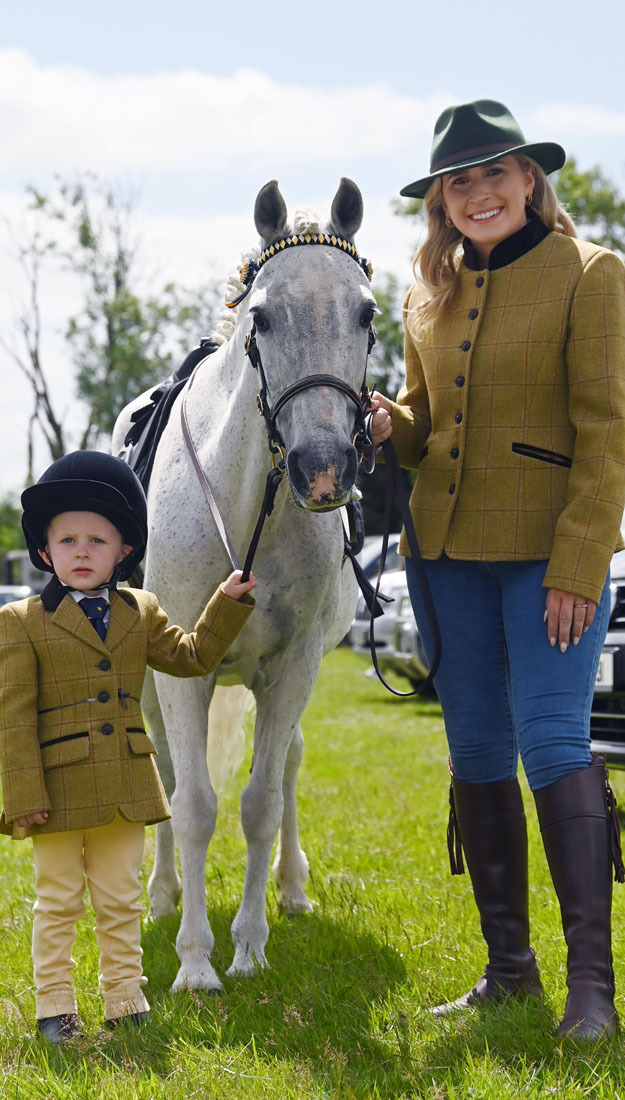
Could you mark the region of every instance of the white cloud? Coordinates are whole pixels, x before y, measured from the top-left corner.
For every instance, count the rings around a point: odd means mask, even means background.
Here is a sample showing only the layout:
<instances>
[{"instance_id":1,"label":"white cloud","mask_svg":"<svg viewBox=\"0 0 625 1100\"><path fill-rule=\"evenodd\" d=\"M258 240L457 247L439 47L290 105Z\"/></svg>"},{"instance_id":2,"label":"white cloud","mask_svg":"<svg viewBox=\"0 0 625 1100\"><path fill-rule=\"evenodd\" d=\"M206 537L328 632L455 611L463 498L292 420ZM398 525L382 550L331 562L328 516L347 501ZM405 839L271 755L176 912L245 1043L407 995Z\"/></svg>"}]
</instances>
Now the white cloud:
<instances>
[{"instance_id":1,"label":"white cloud","mask_svg":"<svg viewBox=\"0 0 625 1100\"><path fill-rule=\"evenodd\" d=\"M433 119L448 99L439 95L419 100L396 93L386 84L328 90L294 85L283 86L269 76L245 68L226 78L192 71L143 75L99 75L74 67L39 67L23 50L0 50L0 120L3 136L0 162L5 172L28 172L86 166L97 172L145 172L207 169L223 172L234 161L272 162L278 150L282 163L320 162L356 156L379 156L405 146L407 133L427 140Z\"/></svg>"},{"instance_id":2,"label":"white cloud","mask_svg":"<svg viewBox=\"0 0 625 1100\"><path fill-rule=\"evenodd\" d=\"M555 103L545 105L534 111L534 119L537 131L552 136L556 134L560 136L552 140L567 140L579 138L625 137L625 113L610 111L606 109L578 104Z\"/></svg>"}]
</instances>

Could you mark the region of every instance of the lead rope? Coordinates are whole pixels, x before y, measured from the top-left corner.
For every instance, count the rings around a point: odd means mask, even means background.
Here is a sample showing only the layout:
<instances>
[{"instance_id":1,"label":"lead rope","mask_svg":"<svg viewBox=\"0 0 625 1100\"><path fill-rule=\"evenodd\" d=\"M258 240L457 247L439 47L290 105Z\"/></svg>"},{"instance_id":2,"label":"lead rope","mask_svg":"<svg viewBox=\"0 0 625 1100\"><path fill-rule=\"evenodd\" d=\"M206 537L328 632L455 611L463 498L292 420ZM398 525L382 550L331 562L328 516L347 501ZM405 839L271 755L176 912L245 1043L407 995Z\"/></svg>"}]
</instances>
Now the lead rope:
<instances>
[{"instance_id":1,"label":"lead rope","mask_svg":"<svg viewBox=\"0 0 625 1100\"><path fill-rule=\"evenodd\" d=\"M410 697L423 692L432 684L440 663L441 655L441 634L433 598L418 544L408 500L401 476L400 466L391 440L387 439L382 445L384 454L386 473L384 521L384 533L377 580L370 612L370 649L372 660L377 676L385 687L397 697ZM406 536L420 587L431 632L434 649L430 670L421 684L412 691L404 692L393 688L384 677L378 662L374 633L374 613L373 606L378 595L386 558L390 528L393 494L397 498Z\"/></svg>"}]
</instances>

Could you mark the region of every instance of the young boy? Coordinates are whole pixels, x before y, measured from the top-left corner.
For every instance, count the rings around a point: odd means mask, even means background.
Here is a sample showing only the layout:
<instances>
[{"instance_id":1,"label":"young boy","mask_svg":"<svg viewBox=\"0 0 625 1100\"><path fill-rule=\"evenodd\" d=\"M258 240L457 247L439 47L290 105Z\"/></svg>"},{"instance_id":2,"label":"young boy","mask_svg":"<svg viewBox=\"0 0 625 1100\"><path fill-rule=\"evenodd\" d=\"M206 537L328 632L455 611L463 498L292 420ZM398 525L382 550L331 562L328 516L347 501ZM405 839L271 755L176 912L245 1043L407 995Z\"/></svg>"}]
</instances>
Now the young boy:
<instances>
[{"instance_id":1,"label":"young boy","mask_svg":"<svg viewBox=\"0 0 625 1100\"><path fill-rule=\"evenodd\" d=\"M24 534L32 561L55 575L40 595L0 609L0 775L4 803L0 832L33 839L36 895L33 925L33 955L38 1032L56 1044L80 1035L72 977L72 950L77 919L84 913L83 894L86 875L95 914L107 1024L114 1027L124 1016L140 1024L150 1009L144 995L140 940L141 892L139 881L145 826L171 816L154 760L155 749L144 730L140 701L146 666L177 676L206 675L216 668L255 605L249 591L255 587L254 577L241 584L241 573L232 573L214 594L191 634L171 624L152 593L130 589L117 591L115 582L128 578L143 557L147 538L147 511L144 493L134 473L120 460L100 452L79 451L57 460L22 497Z\"/></svg>"}]
</instances>

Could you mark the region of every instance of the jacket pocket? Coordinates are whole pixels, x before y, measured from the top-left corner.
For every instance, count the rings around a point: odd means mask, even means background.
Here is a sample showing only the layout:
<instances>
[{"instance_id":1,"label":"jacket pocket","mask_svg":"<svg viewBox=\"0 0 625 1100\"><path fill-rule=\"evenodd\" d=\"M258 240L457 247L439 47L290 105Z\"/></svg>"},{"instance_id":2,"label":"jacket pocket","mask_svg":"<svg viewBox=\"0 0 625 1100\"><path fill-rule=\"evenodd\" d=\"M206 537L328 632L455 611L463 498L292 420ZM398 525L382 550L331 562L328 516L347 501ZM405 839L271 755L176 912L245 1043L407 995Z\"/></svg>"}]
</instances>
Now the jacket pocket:
<instances>
[{"instance_id":1,"label":"jacket pocket","mask_svg":"<svg viewBox=\"0 0 625 1100\"><path fill-rule=\"evenodd\" d=\"M572 464L571 459L567 456L554 451L522 443L512 443L512 451L524 457L532 458L550 464L566 468L570 468Z\"/></svg>"},{"instance_id":2,"label":"jacket pocket","mask_svg":"<svg viewBox=\"0 0 625 1100\"><path fill-rule=\"evenodd\" d=\"M90 741L88 732L84 731L50 739L40 744L41 757L44 770L70 764L88 759L90 755Z\"/></svg>"},{"instance_id":3,"label":"jacket pocket","mask_svg":"<svg viewBox=\"0 0 625 1100\"><path fill-rule=\"evenodd\" d=\"M127 728L126 731L128 742L132 753L136 755L142 755L157 754L157 750L144 729L140 728Z\"/></svg>"}]
</instances>

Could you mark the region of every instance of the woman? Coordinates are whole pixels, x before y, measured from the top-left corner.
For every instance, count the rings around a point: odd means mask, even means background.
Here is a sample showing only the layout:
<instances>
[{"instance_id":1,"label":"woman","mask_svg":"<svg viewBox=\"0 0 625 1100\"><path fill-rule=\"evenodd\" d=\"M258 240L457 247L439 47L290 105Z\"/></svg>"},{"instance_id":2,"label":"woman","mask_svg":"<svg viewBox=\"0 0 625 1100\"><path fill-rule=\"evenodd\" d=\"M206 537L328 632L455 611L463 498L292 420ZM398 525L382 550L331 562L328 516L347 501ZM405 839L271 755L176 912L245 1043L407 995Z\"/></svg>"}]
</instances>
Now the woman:
<instances>
[{"instance_id":1,"label":"woman","mask_svg":"<svg viewBox=\"0 0 625 1100\"><path fill-rule=\"evenodd\" d=\"M558 1033L594 1039L617 1028L611 950L611 803L604 761L590 757L589 715L597 667L610 613L609 568L612 553L623 546L619 533L625 498L625 268L610 251L579 241L546 176L564 164L565 151L555 143L527 143L514 118L503 104L482 100L446 109L435 126L430 174L404 188L401 194L424 198L428 233L414 260L418 279L404 301L406 381L395 403L378 394L373 422L375 443L391 436L402 466L419 469L411 509L441 628L443 654L436 681L450 747L453 807L489 952L485 973L469 993L434 1010L437 1015L505 995L543 992L529 938L526 822L516 773L519 752L536 804L546 853L559 902L568 950L568 1000ZM427 647L431 642L414 565L408 557L406 571L414 610Z\"/></svg>"}]
</instances>

